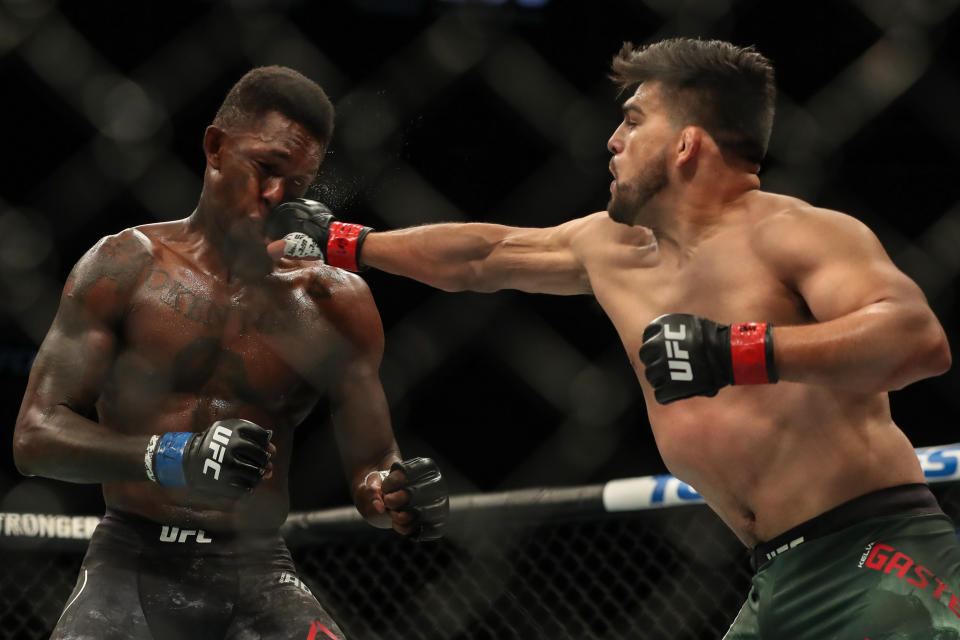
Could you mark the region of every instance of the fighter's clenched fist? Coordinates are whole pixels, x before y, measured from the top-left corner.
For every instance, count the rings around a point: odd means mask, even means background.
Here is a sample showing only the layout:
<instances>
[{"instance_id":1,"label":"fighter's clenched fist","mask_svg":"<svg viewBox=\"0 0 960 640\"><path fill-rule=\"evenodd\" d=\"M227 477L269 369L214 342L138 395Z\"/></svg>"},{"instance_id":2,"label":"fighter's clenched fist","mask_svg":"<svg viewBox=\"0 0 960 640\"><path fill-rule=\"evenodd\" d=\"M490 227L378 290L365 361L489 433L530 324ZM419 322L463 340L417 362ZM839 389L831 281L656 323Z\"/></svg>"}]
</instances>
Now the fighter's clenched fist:
<instances>
[{"instance_id":1,"label":"fighter's clenched fist","mask_svg":"<svg viewBox=\"0 0 960 640\"><path fill-rule=\"evenodd\" d=\"M723 386L734 385L775 383L778 378L773 356L772 325L761 323L747 323L724 325L691 314L666 314L655 319L644 330L640 357L645 366L645 376L654 389L656 400L663 404L694 396L714 396Z\"/></svg>"},{"instance_id":2,"label":"fighter's clenched fist","mask_svg":"<svg viewBox=\"0 0 960 640\"><path fill-rule=\"evenodd\" d=\"M148 477L162 486L173 487L186 487L226 497L237 498L252 492L268 471L271 454L270 432L247 420L235 418L216 421L203 432L170 432L151 437L145 455L145 464Z\"/></svg>"},{"instance_id":3,"label":"fighter's clenched fist","mask_svg":"<svg viewBox=\"0 0 960 640\"><path fill-rule=\"evenodd\" d=\"M267 235L276 241L269 245L268 250L274 259L285 256L297 258L322 257L329 265L353 271L359 271L359 255L366 234L372 231L370 227L337 221L330 209L323 203L313 200L298 198L279 205L270 214L267 224Z\"/></svg>"},{"instance_id":4,"label":"fighter's clenched fist","mask_svg":"<svg viewBox=\"0 0 960 640\"><path fill-rule=\"evenodd\" d=\"M395 531L419 541L441 539L449 513L449 497L446 485L438 466L431 458L418 457L393 463L389 471L370 472L364 482L364 489L373 493L372 498L376 510L388 513L391 520L390 525Z\"/></svg>"}]
</instances>

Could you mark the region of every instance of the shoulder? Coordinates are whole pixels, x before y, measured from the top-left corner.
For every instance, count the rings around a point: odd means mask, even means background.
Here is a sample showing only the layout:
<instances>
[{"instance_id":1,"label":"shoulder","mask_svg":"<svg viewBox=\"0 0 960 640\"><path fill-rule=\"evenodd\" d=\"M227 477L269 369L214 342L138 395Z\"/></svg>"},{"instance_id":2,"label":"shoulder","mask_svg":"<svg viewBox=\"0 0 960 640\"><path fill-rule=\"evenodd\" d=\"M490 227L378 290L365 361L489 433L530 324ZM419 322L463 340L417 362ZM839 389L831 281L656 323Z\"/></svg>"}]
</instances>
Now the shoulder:
<instances>
[{"instance_id":1,"label":"shoulder","mask_svg":"<svg viewBox=\"0 0 960 640\"><path fill-rule=\"evenodd\" d=\"M775 196L767 200L758 212L750 214L756 216L751 227L751 239L756 248L779 249L794 247L800 249L815 251L819 248L839 244L877 243L876 236L867 225L851 215L838 211L814 206L801 200L782 196Z\"/></svg>"},{"instance_id":2,"label":"shoulder","mask_svg":"<svg viewBox=\"0 0 960 640\"><path fill-rule=\"evenodd\" d=\"M786 230L808 231L824 230L833 230L845 233L872 234L865 224L848 214L838 211L815 206L797 198L775 194L764 193L760 195L758 203L754 205L756 218L755 228L758 234L775 233Z\"/></svg>"},{"instance_id":3,"label":"shoulder","mask_svg":"<svg viewBox=\"0 0 960 640\"><path fill-rule=\"evenodd\" d=\"M580 232L589 231L594 233L599 232L616 236L629 237L645 237L652 234L651 230L645 227L626 224L617 222L611 219L607 211L598 211L588 215L568 221L557 228L566 229L572 232Z\"/></svg>"},{"instance_id":4,"label":"shoulder","mask_svg":"<svg viewBox=\"0 0 960 640\"><path fill-rule=\"evenodd\" d=\"M153 255L154 249L153 240L139 228L133 227L121 231L117 233L105 236L96 242L87 253L84 258L102 262L121 261L146 254Z\"/></svg>"},{"instance_id":5,"label":"shoulder","mask_svg":"<svg viewBox=\"0 0 960 640\"><path fill-rule=\"evenodd\" d=\"M750 244L758 256L770 265L794 269L814 268L826 261L837 261L879 258L887 256L873 231L864 223L851 215L838 211L814 206L795 198L767 194L760 210L750 214L756 216L750 227Z\"/></svg>"},{"instance_id":6,"label":"shoulder","mask_svg":"<svg viewBox=\"0 0 960 640\"><path fill-rule=\"evenodd\" d=\"M560 232L566 234L572 244L587 247L598 244L615 243L637 247L649 245L655 241L653 231L646 227L629 225L617 222L611 219L607 211L599 211L577 219L572 220L557 227Z\"/></svg>"},{"instance_id":7,"label":"shoulder","mask_svg":"<svg viewBox=\"0 0 960 640\"><path fill-rule=\"evenodd\" d=\"M383 331L379 313L368 285L359 275L315 261L299 261L287 260L280 270L283 276L291 279L302 311L323 319L321 324L333 327L339 335L348 341L362 347L383 342Z\"/></svg>"},{"instance_id":8,"label":"shoulder","mask_svg":"<svg viewBox=\"0 0 960 640\"><path fill-rule=\"evenodd\" d=\"M295 287L302 290L314 301L337 304L344 304L360 302L368 300L372 303L372 295L367 284L359 275L342 269L330 266L319 260L295 260L285 259L277 271L293 282Z\"/></svg>"},{"instance_id":9,"label":"shoulder","mask_svg":"<svg viewBox=\"0 0 960 640\"><path fill-rule=\"evenodd\" d=\"M100 283L111 285L114 292L118 292L134 284L148 265L152 264L154 257L154 245L148 236L138 229L131 228L101 238L79 259L69 275L65 290L70 295L83 295Z\"/></svg>"}]
</instances>

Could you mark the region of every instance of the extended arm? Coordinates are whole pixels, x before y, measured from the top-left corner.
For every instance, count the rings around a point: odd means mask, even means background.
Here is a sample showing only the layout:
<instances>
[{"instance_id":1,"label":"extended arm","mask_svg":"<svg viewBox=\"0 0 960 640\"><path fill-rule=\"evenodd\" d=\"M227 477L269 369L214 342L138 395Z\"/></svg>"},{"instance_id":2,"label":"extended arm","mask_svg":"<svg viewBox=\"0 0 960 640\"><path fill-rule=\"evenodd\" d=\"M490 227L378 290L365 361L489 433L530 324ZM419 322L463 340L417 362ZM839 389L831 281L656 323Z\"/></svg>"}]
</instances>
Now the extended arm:
<instances>
[{"instance_id":1,"label":"extended arm","mask_svg":"<svg viewBox=\"0 0 960 640\"><path fill-rule=\"evenodd\" d=\"M590 293L590 288L583 265L574 252L575 234L584 226L580 219L552 228L520 228L481 223L437 224L386 232L372 232L366 239L361 260L367 266L414 279L434 287L449 291L471 290L485 292L507 289L564 295Z\"/></svg>"},{"instance_id":2,"label":"extended arm","mask_svg":"<svg viewBox=\"0 0 960 640\"><path fill-rule=\"evenodd\" d=\"M893 264L872 232L853 218L830 211L811 210L782 215L758 236L758 245L785 280L800 293L817 322L811 325L774 327L775 360L782 380L834 386L871 393L895 390L922 379L943 373L950 367L951 357L945 334L919 287Z\"/></svg>"},{"instance_id":3,"label":"extended arm","mask_svg":"<svg viewBox=\"0 0 960 640\"><path fill-rule=\"evenodd\" d=\"M300 258L323 256L329 264L354 271L363 265L415 279L432 286L449 291L471 290L485 292L508 289L565 295L591 293L582 258L585 247L603 236L613 236L622 243L626 228L610 221L606 213L601 212L551 228L520 228L480 223L437 224L386 232L374 232L369 228L337 221L326 206L316 201L299 199L281 204L270 215L267 234L277 239L268 249L277 260L284 255ZM632 232L647 240L647 232Z\"/></svg>"}]
</instances>

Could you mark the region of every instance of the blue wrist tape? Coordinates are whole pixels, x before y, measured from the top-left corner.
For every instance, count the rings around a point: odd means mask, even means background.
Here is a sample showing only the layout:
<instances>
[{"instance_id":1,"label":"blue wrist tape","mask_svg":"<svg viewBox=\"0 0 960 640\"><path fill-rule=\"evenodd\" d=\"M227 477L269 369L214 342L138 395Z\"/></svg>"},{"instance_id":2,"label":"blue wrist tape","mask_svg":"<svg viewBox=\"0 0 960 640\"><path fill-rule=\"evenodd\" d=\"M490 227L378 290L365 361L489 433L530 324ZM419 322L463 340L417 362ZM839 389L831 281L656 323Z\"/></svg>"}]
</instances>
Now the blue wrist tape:
<instances>
[{"instance_id":1,"label":"blue wrist tape","mask_svg":"<svg viewBox=\"0 0 960 640\"><path fill-rule=\"evenodd\" d=\"M168 432L163 435L158 444L155 455L154 468L157 483L163 486L172 487L187 487L183 466L183 456L186 445L190 438L195 434L191 432Z\"/></svg>"}]
</instances>

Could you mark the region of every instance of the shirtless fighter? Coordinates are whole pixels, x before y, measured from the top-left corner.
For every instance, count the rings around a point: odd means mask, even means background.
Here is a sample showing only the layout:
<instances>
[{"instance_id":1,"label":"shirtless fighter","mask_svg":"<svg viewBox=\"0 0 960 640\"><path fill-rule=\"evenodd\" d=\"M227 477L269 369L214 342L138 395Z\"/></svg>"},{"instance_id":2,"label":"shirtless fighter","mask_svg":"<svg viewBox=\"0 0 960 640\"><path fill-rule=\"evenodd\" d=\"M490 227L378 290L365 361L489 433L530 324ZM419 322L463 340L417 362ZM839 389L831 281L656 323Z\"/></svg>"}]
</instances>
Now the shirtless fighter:
<instances>
[{"instance_id":1,"label":"shirtless fighter","mask_svg":"<svg viewBox=\"0 0 960 640\"><path fill-rule=\"evenodd\" d=\"M379 233L336 222L321 204L303 202L284 205L285 230L304 230L336 265L356 262L452 291L514 289L541 293L594 295L615 325L641 384L657 445L670 472L692 485L752 552L757 570L749 596L726 637L732 639L833 640L935 637L960 631L960 548L953 526L928 490L911 444L891 418L887 393L949 369L951 358L945 334L918 287L892 264L875 236L857 219L786 196L761 191L758 173L772 127L775 93L772 64L758 52L718 41L671 39L636 49L627 43L613 61L613 79L635 92L623 103L623 119L608 141L613 178L609 209L544 230L485 224L443 224ZM270 245L271 254L304 248L287 238Z\"/></svg>"},{"instance_id":2,"label":"shirtless fighter","mask_svg":"<svg viewBox=\"0 0 960 640\"><path fill-rule=\"evenodd\" d=\"M14 458L22 473L81 483L102 483L107 513L94 533L77 582L52 637L58 639L344 638L342 632L299 578L278 531L289 510L288 477L294 431L325 393L331 398L337 442L356 508L371 524L423 539L439 537L447 507L436 465L424 457L401 462L378 372L384 345L380 318L368 289L359 277L317 262L269 259L264 231L268 213L286 199L302 196L315 177L332 133L333 107L320 87L292 69L265 66L248 72L230 91L202 141L207 164L197 209L186 219L135 227L101 240L80 259L67 280L56 318L36 358L15 429Z\"/></svg>"}]
</instances>

